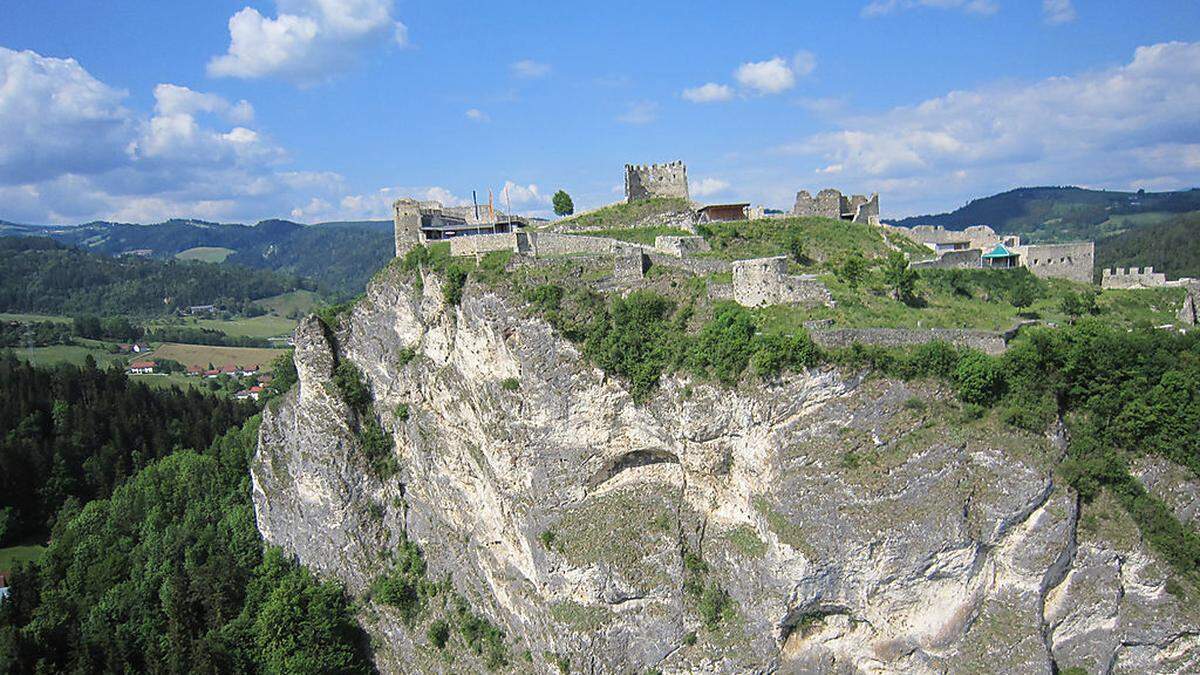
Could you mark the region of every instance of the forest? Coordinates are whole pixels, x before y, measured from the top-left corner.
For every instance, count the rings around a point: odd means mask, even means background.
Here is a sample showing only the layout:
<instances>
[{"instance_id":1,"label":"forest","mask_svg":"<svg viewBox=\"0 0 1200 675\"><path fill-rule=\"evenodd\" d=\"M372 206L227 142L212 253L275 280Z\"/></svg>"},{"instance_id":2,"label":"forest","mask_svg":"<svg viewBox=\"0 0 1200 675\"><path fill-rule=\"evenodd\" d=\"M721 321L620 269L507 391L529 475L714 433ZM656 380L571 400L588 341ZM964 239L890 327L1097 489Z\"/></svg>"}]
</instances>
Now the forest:
<instances>
[{"instance_id":1,"label":"forest","mask_svg":"<svg viewBox=\"0 0 1200 675\"><path fill-rule=\"evenodd\" d=\"M19 312L43 314L112 316L116 315L159 316L190 306L213 304L242 310L255 300L303 288L312 289L314 285L297 277L231 265L216 265L199 262L165 261L132 257L112 258L67 247L45 238L8 238L0 238L0 312Z\"/></svg>"}]
</instances>

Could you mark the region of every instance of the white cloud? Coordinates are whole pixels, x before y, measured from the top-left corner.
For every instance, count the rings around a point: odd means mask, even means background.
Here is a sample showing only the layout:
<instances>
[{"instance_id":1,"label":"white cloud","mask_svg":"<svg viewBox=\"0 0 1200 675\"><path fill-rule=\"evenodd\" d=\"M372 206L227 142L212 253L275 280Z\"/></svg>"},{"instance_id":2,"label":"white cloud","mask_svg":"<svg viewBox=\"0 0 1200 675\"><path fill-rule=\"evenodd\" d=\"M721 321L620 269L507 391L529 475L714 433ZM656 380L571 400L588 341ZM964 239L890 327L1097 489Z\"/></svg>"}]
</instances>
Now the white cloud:
<instances>
[{"instance_id":1,"label":"white cloud","mask_svg":"<svg viewBox=\"0 0 1200 675\"><path fill-rule=\"evenodd\" d=\"M1078 16L1071 0L1043 0L1043 16L1046 23L1054 25L1073 22Z\"/></svg>"},{"instance_id":2,"label":"white cloud","mask_svg":"<svg viewBox=\"0 0 1200 675\"><path fill-rule=\"evenodd\" d=\"M530 59L524 59L511 64L510 69L513 75L520 78L529 79L533 79L543 77L547 75L551 72L551 66L547 64L538 62Z\"/></svg>"},{"instance_id":3,"label":"white cloud","mask_svg":"<svg viewBox=\"0 0 1200 675\"><path fill-rule=\"evenodd\" d=\"M156 114L166 116L181 114L192 115L199 113L209 113L221 115L231 122L242 124L251 123L254 118L254 109L248 101L241 100L233 104L216 94L196 92L186 87L172 84L158 84L154 90Z\"/></svg>"},{"instance_id":4,"label":"white cloud","mask_svg":"<svg viewBox=\"0 0 1200 675\"><path fill-rule=\"evenodd\" d=\"M651 123L657 119L658 109L658 103L651 101L635 101L627 105L626 111L617 117L617 121L625 124L636 125L642 125Z\"/></svg>"},{"instance_id":5,"label":"white cloud","mask_svg":"<svg viewBox=\"0 0 1200 675\"><path fill-rule=\"evenodd\" d=\"M127 93L96 80L74 60L43 57L31 51L17 52L0 47L0 183L19 184L47 179L65 173L90 174L112 169L126 162L124 151L134 127L130 112L123 105Z\"/></svg>"},{"instance_id":6,"label":"white cloud","mask_svg":"<svg viewBox=\"0 0 1200 675\"><path fill-rule=\"evenodd\" d=\"M902 212L948 206L970 197L1016 186L1034 184L1086 184L1128 188L1148 179L1164 185L1164 177L1173 177L1176 186L1200 184L1200 128L1194 112L1200 107L1200 43L1174 42L1137 48L1131 61L1119 67L1071 76L1053 77L1025 85L1008 83L949 93L914 106L900 107L882 114L842 119L840 131L814 135L781 150L810 160L814 172L838 173L847 188L882 191L894 209Z\"/></svg>"},{"instance_id":7,"label":"white cloud","mask_svg":"<svg viewBox=\"0 0 1200 675\"><path fill-rule=\"evenodd\" d=\"M485 112L475 108L471 108L466 111L465 116L472 121L481 123L490 121L490 116Z\"/></svg>"},{"instance_id":8,"label":"white cloud","mask_svg":"<svg viewBox=\"0 0 1200 675\"><path fill-rule=\"evenodd\" d=\"M921 8L954 9L978 15L993 15L999 10L999 5L991 0L873 0L861 10L861 15L865 17L876 17L899 11Z\"/></svg>"},{"instance_id":9,"label":"white cloud","mask_svg":"<svg viewBox=\"0 0 1200 675\"><path fill-rule=\"evenodd\" d=\"M695 88L685 89L681 94L684 99L693 102L698 103L721 102L730 100L733 96L733 89L727 85L714 83L710 82Z\"/></svg>"},{"instance_id":10,"label":"white cloud","mask_svg":"<svg viewBox=\"0 0 1200 675\"><path fill-rule=\"evenodd\" d=\"M741 86L760 94L776 94L793 87L795 83L795 75L785 60L779 56L769 60L760 62L750 62L740 65L735 72L735 78Z\"/></svg>"},{"instance_id":11,"label":"white cloud","mask_svg":"<svg viewBox=\"0 0 1200 675\"><path fill-rule=\"evenodd\" d=\"M241 9L229 19L230 43L227 52L210 60L207 67L208 75L216 77L256 78L268 76L279 76L303 84L318 82L352 65L361 51L388 38L401 47L407 46L407 27L392 17L392 0L277 0L277 15L273 18L266 17L250 6Z\"/></svg>"},{"instance_id":12,"label":"white cloud","mask_svg":"<svg viewBox=\"0 0 1200 675\"><path fill-rule=\"evenodd\" d=\"M699 197L706 197L726 190L729 186L728 182L717 178L708 177L690 182L689 191L691 195Z\"/></svg>"}]
</instances>

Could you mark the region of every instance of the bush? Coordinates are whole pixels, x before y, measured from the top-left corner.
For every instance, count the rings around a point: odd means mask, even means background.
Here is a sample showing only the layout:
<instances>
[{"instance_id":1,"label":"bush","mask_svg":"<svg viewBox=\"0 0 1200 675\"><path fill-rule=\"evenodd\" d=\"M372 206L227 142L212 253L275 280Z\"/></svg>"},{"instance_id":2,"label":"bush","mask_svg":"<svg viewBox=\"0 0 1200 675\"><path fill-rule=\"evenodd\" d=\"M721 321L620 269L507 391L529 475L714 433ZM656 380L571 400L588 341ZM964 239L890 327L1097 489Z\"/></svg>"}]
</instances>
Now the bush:
<instances>
[{"instance_id":1,"label":"bush","mask_svg":"<svg viewBox=\"0 0 1200 675\"><path fill-rule=\"evenodd\" d=\"M443 290L443 299L448 306L458 306L461 301L464 287L468 277L468 270L457 264L451 264L446 271L446 280Z\"/></svg>"},{"instance_id":2,"label":"bush","mask_svg":"<svg viewBox=\"0 0 1200 675\"><path fill-rule=\"evenodd\" d=\"M867 264L861 252L854 250L844 258L836 271L837 276L852 289L857 288L865 277L867 269Z\"/></svg>"},{"instance_id":3,"label":"bush","mask_svg":"<svg viewBox=\"0 0 1200 675\"><path fill-rule=\"evenodd\" d=\"M400 543L392 567L383 575L376 579L371 588L373 597L381 603L397 608L403 620L410 625L420 612L426 597L436 590L425 580L426 564L419 547L405 538Z\"/></svg>"},{"instance_id":4,"label":"bush","mask_svg":"<svg viewBox=\"0 0 1200 675\"><path fill-rule=\"evenodd\" d=\"M444 619L436 619L429 627L427 631L427 637L430 643L440 650L445 648L450 636L450 626Z\"/></svg>"},{"instance_id":5,"label":"bush","mask_svg":"<svg viewBox=\"0 0 1200 675\"><path fill-rule=\"evenodd\" d=\"M333 381L343 401L353 410L360 415L367 415L372 399L371 393L363 378L360 370L350 360L342 359L335 368Z\"/></svg>"},{"instance_id":6,"label":"bush","mask_svg":"<svg viewBox=\"0 0 1200 675\"><path fill-rule=\"evenodd\" d=\"M960 360L955 370L954 376L957 385L959 398L965 402L983 405L989 405L999 397L1004 382L1001 368L997 360L979 352L968 352Z\"/></svg>"},{"instance_id":7,"label":"bush","mask_svg":"<svg viewBox=\"0 0 1200 675\"><path fill-rule=\"evenodd\" d=\"M777 377L784 369L796 371L816 365L820 359L820 352L807 333L801 332L795 335L773 334L761 335L755 340L751 363L756 373L763 378Z\"/></svg>"},{"instance_id":8,"label":"bush","mask_svg":"<svg viewBox=\"0 0 1200 675\"><path fill-rule=\"evenodd\" d=\"M751 313L746 308L731 302L721 302L715 306L712 319L707 322L692 343L687 356L687 363L700 375L713 375L724 384L735 384L748 365L753 348L752 343L756 331Z\"/></svg>"},{"instance_id":9,"label":"bush","mask_svg":"<svg viewBox=\"0 0 1200 675\"><path fill-rule=\"evenodd\" d=\"M415 359L416 355L415 349L411 347L405 347L400 350L397 355L397 363L398 367L402 368Z\"/></svg>"},{"instance_id":10,"label":"bush","mask_svg":"<svg viewBox=\"0 0 1200 675\"><path fill-rule=\"evenodd\" d=\"M917 273L909 267L909 263L903 253L893 250L888 256L884 264L884 282L891 291L893 299L908 302L914 298L915 284L917 277Z\"/></svg>"},{"instance_id":11,"label":"bush","mask_svg":"<svg viewBox=\"0 0 1200 675\"><path fill-rule=\"evenodd\" d=\"M410 414L410 409L408 403L399 403L394 410L394 415L397 420L401 422L408 421Z\"/></svg>"},{"instance_id":12,"label":"bush","mask_svg":"<svg viewBox=\"0 0 1200 675\"><path fill-rule=\"evenodd\" d=\"M630 380L631 393L635 401L644 401L658 384L659 379L668 366L675 362L678 348L677 336L672 333L666 319L674 308L674 302L651 291L635 291L625 298L615 298L606 312L594 322L585 340L584 352L605 371L623 376Z\"/></svg>"},{"instance_id":13,"label":"bush","mask_svg":"<svg viewBox=\"0 0 1200 675\"><path fill-rule=\"evenodd\" d=\"M509 377L501 380L501 388L507 391L514 392L520 389L520 381L514 377Z\"/></svg>"}]
</instances>

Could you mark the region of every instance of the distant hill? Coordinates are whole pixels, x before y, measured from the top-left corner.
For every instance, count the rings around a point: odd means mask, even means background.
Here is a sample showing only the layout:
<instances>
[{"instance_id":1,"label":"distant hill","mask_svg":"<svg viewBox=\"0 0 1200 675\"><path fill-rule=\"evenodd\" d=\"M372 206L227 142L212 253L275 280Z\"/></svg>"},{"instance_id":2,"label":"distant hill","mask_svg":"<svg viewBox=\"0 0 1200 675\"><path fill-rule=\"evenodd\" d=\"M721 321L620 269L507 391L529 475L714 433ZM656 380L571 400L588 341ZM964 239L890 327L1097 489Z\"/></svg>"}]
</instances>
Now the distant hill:
<instances>
[{"instance_id":1,"label":"distant hill","mask_svg":"<svg viewBox=\"0 0 1200 675\"><path fill-rule=\"evenodd\" d=\"M1189 213L1173 217L1163 222L1144 226L1097 241L1095 265L1098 276L1101 269L1113 267L1139 267L1152 266L1158 271L1166 273L1170 279L1187 276L1200 278L1200 213Z\"/></svg>"},{"instance_id":2,"label":"distant hill","mask_svg":"<svg viewBox=\"0 0 1200 675\"><path fill-rule=\"evenodd\" d=\"M1200 189L1175 192L1126 192L1091 190L1074 187L1032 187L1012 190L988 197L977 199L950 213L912 217L886 222L907 227L924 224L945 226L949 230L978 224L988 225L1003 234L1022 234L1027 241L1098 240L1106 236L1168 220L1180 213L1200 211Z\"/></svg>"},{"instance_id":3,"label":"distant hill","mask_svg":"<svg viewBox=\"0 0 1200 675\"><path fill-rule=\"evenodd\" d=\"M227 264L214 264L192 261L165 261L135 256L113 257L70 247L45 237L0 237L0 312L64 315L128 315L149 316L165 314L187 306L213 304L241 312L255 301L311 286L298 278L266 270L255 270Z\"/></svg>"},{"instance_id":4,"label":"distant hill","mask_svg":"<svg viewBox=\"0 0 1200 675\"><path fill-rule=\"evenodd\" d=\"M394 247L390 221L362 221L327 223L311 226L284 220L266 220L253 225L215 223L196 220L173 219L161 223L145 225L99 221L76 226L37 226L0 221L0 236L47 236L66 245L101 254L115 256L131 254L165 260L184 252L229 250L224 262L316 280L322 293L343 299L361 292L370 276L393 256Z\"/></svg>"}]
</instances>

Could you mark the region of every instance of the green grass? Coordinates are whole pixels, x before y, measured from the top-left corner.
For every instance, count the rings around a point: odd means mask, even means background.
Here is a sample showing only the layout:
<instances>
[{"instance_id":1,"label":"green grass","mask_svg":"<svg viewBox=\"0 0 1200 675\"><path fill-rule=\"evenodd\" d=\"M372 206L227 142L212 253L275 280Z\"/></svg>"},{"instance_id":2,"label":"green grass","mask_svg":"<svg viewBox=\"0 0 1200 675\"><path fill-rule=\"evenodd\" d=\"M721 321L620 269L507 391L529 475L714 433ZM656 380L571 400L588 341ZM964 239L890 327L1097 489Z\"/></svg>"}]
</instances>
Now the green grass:
<instances>
[{"instance_id":1,"label":"green grass","mask_svg":"<svg viewBox=\"0 0 1200 675\"><path fill-rule=\"evenodd\" d=\"M205 385L212 381L201 377L189 377L181 373L172 373L168 374L128 375L131 381L144 384L152 388L161 389L176 387L183 389L194 388L204 392L212 391ZM228 391L218 390L217 395L228 395Z\"/></svg>"},{"instance_id":2,"label":"green grass","mask_svg":"<svg viewBox=\"0 0 1200 675\"><path fill-rule=\"evenodd\" d=\"M256 304L264 307L271 313L277 316L286 317L296 314L309 314L321 303L315 292L306 290L298 290L287 293L258 300Z\"/></svg>"},{"instance_id":3,"label":"green grass","mask_svg":"<svg viewBox=\"0 0 1200 675\"><path fill-rule=\"evenodd\" d=\"M69 323L73 320L70 317L51 315L28 314L16 313L0 313L0 321L14 321L24 323L44 322L65 323Z\"/></svg>"},{"instance_id":4,"label":"green grass","mask_svg":"<svg viewBox=\"0 0 1200 675\"><path fill-rule=\"evenodd\" d=\"M99 367L105 367L113 363L128 360L129 355L110 354L99 342L84 340L77 340L83 344L65 345L58 345L28 349L14 349L13 353L17 358L28 361L37 366L51 366L64 363L80 366L84 364L87 356L91 355Z\"/></svg>"},{"instance_id":5,"label":"green grass","mask_svg":"<svg viewBox=\"0 0 1200 675\"><path fill-rule=\"evenodd\" d=\"M250 318L233 319L229 320L209 319L201 319L197 321L198 325L204 328L218 330L232 337L251 337L262 338L284 336L291 334L297 326L297 321L283 317L268 314Z\"/></svg>"},{"instance_id":6,"label":"green grass","mask_svg":"<svg viewBox=\"0 0 1200 675\"><path fill-rule=\"evenodd\" d=\"M852 289L832 274L823 274L821 279L829 288L837 306L808 308L778 305L758 310L764 330L794 332L809 320L831 319L838 328L958 328L995 331L1009 329L1027 317L1035 316L1041 320L1061 324L1069 320L1059 307L1063 293L1085 290L1087 285L1057 279L1040 280L1042 295L1028 308L1020 309L1012 306L1003 292L987 289L984 282L972 288L970 297L933 284L924 272L917 284L917 294L925 306L909 306L890 297L878 270L873 270L857 289ZM1147 322L1157 325L1172 324L1185 292L1181 289L1149 289L1143 290L1103 291L1098 298L1101 315L1107 322L1128 326ZM966 272L963 277L985 280L991 271Z\"/></svg>"},{"instance_id":7,"label":"green grass","mask_svg":"<svg viewBox=\"0 0 1200 675\"><path fill-rule=\"evenodd\" d=\"M892 249L889 243L918 257L927 257L928 249L898 234L889 233L886 241L881 228L868 225L816 217L785 218L705 224L698 226L698 231L705 236L713 250L705 256L729 260L789 255L792 240L799 241L806 259L801 266L810 270L828 269L855 250L859 251L868 259L884 258Z\"/></svg>"},{"instance_id":8,"label":"green grass","mask_svg":"<svg viewBox=\"0 0 1200 675\"><path fill-rule=\"evenodd\" d=\"M619 202L590 212L556 221L555 226L567 226L571 228L598 229L608 229L628 227L640 220L656 215L687 210L691 207L685 199L655 198L631 203Z\"/></svg>"},{"instance_id":9,"label":"green grass","mask_svg":"<svg viewBox=\"0 0 1200 675\"><path fill-rule=\"evenodd\" d=\"M212 247L202 246L188 249L175 254L175 258L181 260L194 260L211 263L218 263L223 262L230 255L236 252L235 250L222 247Z\"/></svg>"},{"instance_id":10,"label":"green grass","mask_svg":"<svg viewBox=\"0 0 1200 675\"><path fill-rule=\"evenodd\" d=\"M0 570L13 570L17 565L28 562L38 560L44 553L46 547L39 545L24 545L4 548L0 548Z\"/></svg>"},{"instance_id":11,"label":"green grass","mask_svg":"<svg viewBox=\"0 0 1200 675\"><path fill-rule=\"evenodd\" d=\"M655 244L655 238L659 236L691 236L690 232L679 228L660 226L654 227L622 228L603 230L589 230L586 235L593 236L606 237L618 240L651 246Z\"/></svg>"}]
</instances>

